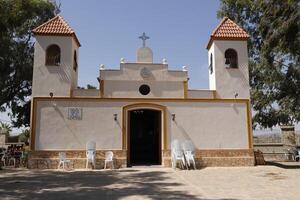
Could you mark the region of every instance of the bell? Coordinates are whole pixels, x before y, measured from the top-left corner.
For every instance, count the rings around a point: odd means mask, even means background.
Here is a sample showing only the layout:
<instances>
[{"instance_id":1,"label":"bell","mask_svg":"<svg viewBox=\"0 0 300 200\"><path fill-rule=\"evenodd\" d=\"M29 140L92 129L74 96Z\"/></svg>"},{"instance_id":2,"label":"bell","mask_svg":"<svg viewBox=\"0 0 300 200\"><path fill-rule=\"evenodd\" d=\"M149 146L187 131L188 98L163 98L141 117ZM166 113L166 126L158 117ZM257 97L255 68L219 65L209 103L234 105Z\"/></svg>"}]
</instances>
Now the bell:
<instances>
[{"instance_id":1,"label":"bell","mask_svg":"<svg viewBox=\"0 0 300 200\"><path fill-rule=\"evenodd\" d=\"M230 59L228 58L226 58L225 63L227 65L231 64L230 63Z\"/></svg>"}]
</instances>

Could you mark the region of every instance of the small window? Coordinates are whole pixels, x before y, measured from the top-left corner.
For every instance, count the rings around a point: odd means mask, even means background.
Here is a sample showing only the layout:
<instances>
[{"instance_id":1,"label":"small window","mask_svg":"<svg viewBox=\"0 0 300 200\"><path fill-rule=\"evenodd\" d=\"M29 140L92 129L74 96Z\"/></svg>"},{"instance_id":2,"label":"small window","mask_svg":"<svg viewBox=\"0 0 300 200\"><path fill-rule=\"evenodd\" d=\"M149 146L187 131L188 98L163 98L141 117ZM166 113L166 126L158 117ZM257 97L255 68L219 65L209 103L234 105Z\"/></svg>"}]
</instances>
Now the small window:
<instances>
[{"instance_id":1,"label":"small window","mask_svg":"<svg viewBox=\"0 0 300 200\"><path fill-rule=\"evenodd\" d=\"M210 57L210 62L209 69L211 75L213 72L213 56L211 52Z\"/></svg>"},{"instance_id":2,"label":"small window","mask_svg":"<svg viewBox=\"0 0 300 200\"><path fill-rule=\"evenodd\" d=\"M60 49L58 45L51 45L47 48L46 53L46 65L53 65L58 66L60 65L61 53Z\"/></svg>"},{"instance_id":3,"label":"small window","mask_svg":"<svg viewBox=\"0 0 300 200\"><path fill-rule=\"evenodd\" d=\"M238 59L237 52L233 49L227 49L225 52L225 65L231 68L238 68Z\"/></svg>"},{"instance_id":4,"label":"small window","mask_svg":"<svg viewBox=\"0 0 300 200\"><path fill-rule=\"evenodd\" d=\"M139 91L142 95L146 95L150 93L150 87L149 86L144 84L145 85L141 85L139 89Z\"/></svg>"},{"instance_id":5,"label":"small window","mask_svg":"<svg viewBox=\"0 0 300 200\"><path fill-rule=\"evenodd\" d=\"M77 71L78 64L77 63L77 55L76 51L74 51L74 55L73 66L74 71Z\"/></svg>"}]
</instances>

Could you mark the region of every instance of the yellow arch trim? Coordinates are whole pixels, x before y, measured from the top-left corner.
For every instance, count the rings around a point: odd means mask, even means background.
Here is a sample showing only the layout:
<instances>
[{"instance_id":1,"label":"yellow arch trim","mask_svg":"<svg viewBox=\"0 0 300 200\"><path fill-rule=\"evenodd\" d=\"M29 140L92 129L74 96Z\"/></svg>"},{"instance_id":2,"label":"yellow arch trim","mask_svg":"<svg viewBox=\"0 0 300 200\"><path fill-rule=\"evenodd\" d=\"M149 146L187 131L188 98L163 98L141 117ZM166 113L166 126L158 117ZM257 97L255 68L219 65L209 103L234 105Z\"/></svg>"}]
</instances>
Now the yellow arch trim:
<instances>
[{"instance_id":1,"label":"yellow arch trim","mask_svg":"<svg viewBox=\"0 0 300 200\"><path fill-rule=\"evenodd\" d=\"M138 109L148 109L158 110L162 112L162 131L163 141L162 150L166 150L167 148L168 143L167 142L167 111L166 106L160 105L161 104L145 103L133 103L135 104L131 104L123 106L122 111L122 148L123 150L127 150L128 146L127 126L128 122L128 111Z\"/></svg>"}]
</instances>

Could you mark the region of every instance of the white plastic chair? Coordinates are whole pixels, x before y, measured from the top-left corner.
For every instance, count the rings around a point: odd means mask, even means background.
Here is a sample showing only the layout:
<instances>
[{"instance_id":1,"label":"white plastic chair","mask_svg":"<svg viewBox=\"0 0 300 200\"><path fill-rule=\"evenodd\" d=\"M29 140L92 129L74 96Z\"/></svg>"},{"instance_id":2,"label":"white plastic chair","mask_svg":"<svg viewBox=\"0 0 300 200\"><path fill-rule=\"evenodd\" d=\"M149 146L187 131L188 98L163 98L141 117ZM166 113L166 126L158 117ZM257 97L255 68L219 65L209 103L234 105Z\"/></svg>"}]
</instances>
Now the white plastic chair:
<instances>
[{"instance_id":1,"label":"white plastic chair","mask_svg":"<svg viewBox=\"0 0 300 200\"><path fill-rule=\"evenodd\" d=\"M87 157L86 168L88 168L88 164L91 163L92 164L92 168L95 168L96 167L95 160L95 156L96 152L93 150L87 150L86 155Z\"/></svg>"},{"instance_id":2,"label":"white plastic chair","mask_svg":"<svg viewBox=\"0 0 300 200\"><path fill-rule=\"evenodd\" d=\"M191 151L185 151L184 153L187 163L188 167L192 167L191 166L193 163L193 168L196 169L196 165L193 152Z\"/></svg>"},{"instance_id":3,"label":"white plastic chair","mask_svg":"<svg viewBox=\"0 0 300 200\"><path fill-rule=\"evenodd\" d=\"M106 169L108 163L111 163L112 169L114 169L113 156L113 152L111 151L109 151L105 153L104 170L105 169Z\"/></svg>"},{"instance_id":4,"label":"white plastic chair","mask_svg":"<svg viewBox=\"0 0 300 200\"><path fill-rule=\"evenodd\" d=\"M87 142L86 147L87 150L94 150L95 152L96 148L96 142L92 141L88 141L90 142Z\"/></svg>"},{"instance_id":5,"label":"white plastic chair","mask_svg":"<svg viewBox=\"0 0 300 200\"><path fill-rule=\"evenodd\" d=\"M7 166L10 166L12 162L14 167L16 166L16 158L14 157L13 156L11 153L5 152L4 157L3 155L5 161L5 158L7 158Z\"/></svg>"},{"instance_id":6,"label":"white plastic chair","mask_svg":"<svg viewBox=\"0 0 300 200\"><path fill-rule=\"evenodd\" d=\"M285 149L287 150L284 150L285 159L288 160L290 160L290 149Z\"/></svg>"},{"instance_id":7,"label":"white plastic chair","mask_svg":"<svg viewBox=\"0 0 300 200\"><path fill-rule=\"evenodd\" d=\"M8 162L8 166L11 165L12 162L14 167L16 166L16 159L13 157L9 157Z\"/></svg>"},{"instance_id":8,"label":"white plastic chair","mask_svg":"<svg viewBox=\"0 0 300 200\"><path fill-rule=\"evenodd\" d=\"M4 153L1 157L0 163L1 162L3 162L3 166L6 167L6 154Z\"/></svg>"},{"instance_id":9,"label":"white plastic chair","mask_svg":"<svg viewBox=\"0 0 300 200\"><path fill-rule=\"evenodd\" d=\"M187 162L188 167L192 167L191 166L192 163L195 170L196 169L196 165L194 157L195 149L194 145L193 145L192 141L188 140L187 140L183 142L182 146L184 153L185 158Z\"/></svg>"},{"instance_id":10,"label":"white plastic chair","mask_svg":"<svg viewBox=\"0 0 300 200\"><path fill-rule=\"evenodd\" d=\"M86 164L86 168L88 168L88 164L91 163L93 168L97 167L96 166L95 158L96 156L96 143L92 141L91 141L87 143L86 148L87 148L86 155L87 159Z\"/></svg>"},{"instance_id":11,"label":"white plastic chair","mask_svg":"<svg viewBox=\"0 0 300 200\"><path fill-rule=\"evenodd\" d=\"M59 152L59 161L58 168L59 170L62 166L62 170L63 168L64 170L67 163L68 167L70 167L69 164L70 164L70 160L67 160L66 157L66 153L64 152Z\"/></svg>"},{"instance_id":12,"label":"white plastic chair","mask_svg":"<svg viewBox=\"0 0 300 200\"><path fill-rule=\"evenodd\" d=\"M300 150L298 150L298 155L295 156L294 159L296 161L300 161ZM299 160L297 160L297 159L298 159Z\"/></svg>"},{"instance_id":13,"label":"white plastic chair","mask_svg":"<svg viewBox=\"0 0 300 200\"><path fill-rule=\"evenodd\" d=\"M178 140L174 140L173 142L172 140L171 147L171 154L172 168L175 169L176 169L176 168L178 161L182 169L184 169L186 165L185 162L184 154L181 147L180 146L179 142Z\"/></svg>"}]
</instances>

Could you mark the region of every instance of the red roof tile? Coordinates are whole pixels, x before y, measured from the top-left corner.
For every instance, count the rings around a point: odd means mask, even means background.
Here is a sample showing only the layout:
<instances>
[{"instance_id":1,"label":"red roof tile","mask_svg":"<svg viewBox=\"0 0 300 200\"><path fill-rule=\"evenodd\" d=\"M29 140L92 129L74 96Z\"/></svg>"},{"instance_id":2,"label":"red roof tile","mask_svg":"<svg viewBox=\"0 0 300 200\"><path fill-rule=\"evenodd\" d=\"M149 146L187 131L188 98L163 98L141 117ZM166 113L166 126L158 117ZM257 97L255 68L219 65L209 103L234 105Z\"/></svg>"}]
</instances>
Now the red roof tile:
<instances>
[{"instance_id":1,"label":"red roof tile","mask_svg":"<svg viewBox=\"0 0 300 200\"><path fill-rule=\"evenodd\" d=\"M213 32L210 37L209 43L208 43L207 48L207 50L210 46L213 40L248 40L249 36L246 32L235 23L227 17L224 17L220 23Z\"/></svg>"},{"instance_id":2,"label":"red roof tile","mask_svg":"<svg viewBox=\"0 0 300 200\"><path fill-rule=\"evenodd\" d=\"M74 37L75 40L79 46L81 46L79 41L74 31L69 25L61 16L57 15L57 16L53 18L41 25L32 30L32 32L36 35L53 35L66 36L70 36Z\"/></svg>"}]
</instances>

